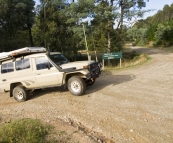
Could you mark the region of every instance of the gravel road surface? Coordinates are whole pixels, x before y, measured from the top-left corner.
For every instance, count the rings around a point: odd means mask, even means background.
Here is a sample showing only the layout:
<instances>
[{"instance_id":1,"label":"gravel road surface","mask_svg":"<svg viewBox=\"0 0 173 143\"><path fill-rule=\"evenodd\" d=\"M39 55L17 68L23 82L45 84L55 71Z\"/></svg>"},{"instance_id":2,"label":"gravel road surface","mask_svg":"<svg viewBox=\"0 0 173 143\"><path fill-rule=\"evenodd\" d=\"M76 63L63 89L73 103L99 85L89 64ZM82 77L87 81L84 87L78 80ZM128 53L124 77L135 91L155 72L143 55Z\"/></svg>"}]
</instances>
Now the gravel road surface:
<instances>
[{"instance_id":1,"label":"gravel road surface","mask_svg":"<svg viewBox=\"0 0 173 143\"><path fill-rule=\"evenodd\" d=\"M63 130L70 134L75 131L78 131L72 135L74 139L82 143L95 142L135 143L173 143L173 53L169 53L158 49L142 48L136 47L134 50L138 52L143 52L148 54L152 57L152 61L137 67L130 68L117 71L105 72L100 76L94 85L87 87L87 93L83 96L73 96L67 91L61 88L41 90L35 91L28 101L21 103L16 102L13 98L10 98L8 93L0 93L0 116L1 122L9 122L12 120L19 118L25 118L40 119L53 125L59 130Z\"/></svg>"}]
</instances>

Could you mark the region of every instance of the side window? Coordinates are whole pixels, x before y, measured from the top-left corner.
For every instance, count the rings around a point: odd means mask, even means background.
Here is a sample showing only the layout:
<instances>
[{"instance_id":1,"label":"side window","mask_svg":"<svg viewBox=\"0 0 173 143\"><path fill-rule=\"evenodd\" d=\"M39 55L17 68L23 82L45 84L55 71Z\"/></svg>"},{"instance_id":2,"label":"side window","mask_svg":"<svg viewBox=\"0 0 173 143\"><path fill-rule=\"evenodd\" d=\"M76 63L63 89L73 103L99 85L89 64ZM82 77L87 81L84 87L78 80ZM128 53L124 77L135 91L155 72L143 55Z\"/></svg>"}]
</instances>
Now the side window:
<instances>
[{"instance_id":1,"label":"side window","mask_svg":"<svg viewBox=\"0 0 173 143\"><path fill-rule=\"evenodd\" d=\"M46 57L39 57L41 58L37 58L35 59L36 65L37 70L47 69L53 67L52 65Z\"/></svg>"},{"instance_id":2,"label":"side window","mask_svg":"<svg viewBox=\"0 0 173 143\"><path fill-rule=\"evenodd\" d=\"M11 63L6 63L1 65L1 72L2 74L7 73L15 71L14 70L13 62L9 62Z\"/></svg>"},{"instance_id":3,"label":"side window","mask_svg":"<svg viewBox=\"0 0 173 143\"><path fill-rule=\"evenodd\" d=\"M30 64L29 59L21 59L23 60L16 61L16 68L17 72L18 70L22 70L30 68Z\"/></svg>"}]
</instances>

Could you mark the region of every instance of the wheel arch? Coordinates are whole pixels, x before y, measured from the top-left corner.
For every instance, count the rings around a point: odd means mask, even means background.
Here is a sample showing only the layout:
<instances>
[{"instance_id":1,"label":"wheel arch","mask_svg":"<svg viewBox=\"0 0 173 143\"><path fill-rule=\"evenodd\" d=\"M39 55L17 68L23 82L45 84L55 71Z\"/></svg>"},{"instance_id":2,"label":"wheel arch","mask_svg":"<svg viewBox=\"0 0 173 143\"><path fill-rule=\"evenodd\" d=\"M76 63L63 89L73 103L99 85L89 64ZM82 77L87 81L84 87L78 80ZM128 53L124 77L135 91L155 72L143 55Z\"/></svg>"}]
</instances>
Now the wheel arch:
<instances>
[{"instance_id":1,"label":"wheel arch","mask_svg":"<svg viewBox=\"0 0 173 143\"><path fill-rule=\"evenodd\" d=\"M87 77L83 74L79 72L75 73L70 73L65 75L64 84L67 84L68 81L71 77L76 76L80 77L84 79Z\"/></svg>"},{"instance_id":2,"label":"wheel arch","mask_svg":"<svg viewBox=\"0 0 173 143\"><path fill-rule=\"evenodd\" d=\"M15 83L11 83L10 86L10 97L14 96L13 95L12 93L14 88L14 87L22 85L20 86L24 86L23 85L21 82L17 82Z\"/></svg>"}]
</instances>

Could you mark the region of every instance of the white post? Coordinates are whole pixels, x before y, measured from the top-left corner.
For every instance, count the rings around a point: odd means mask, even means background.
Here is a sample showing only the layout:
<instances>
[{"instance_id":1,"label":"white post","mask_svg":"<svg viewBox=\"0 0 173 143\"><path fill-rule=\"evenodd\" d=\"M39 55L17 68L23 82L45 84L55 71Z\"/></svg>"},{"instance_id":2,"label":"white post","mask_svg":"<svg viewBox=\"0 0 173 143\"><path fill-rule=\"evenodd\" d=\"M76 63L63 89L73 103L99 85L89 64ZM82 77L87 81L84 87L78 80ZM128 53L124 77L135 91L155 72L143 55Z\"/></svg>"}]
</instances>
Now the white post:
<instances>
[{"instance_id":1,"label":"white post","mask_svg":"<svg viewBox=\"0 0 173 143\"><path fill-rule=\"evenodd\" d=\"M88 57L88 61L89 59L88 47L86 37L84 23L83 25L82 23L83 27L84 34L86 47Z\"/></svg>"},{"instance_id":2,"label":"white post","mask_svg":"<svg viewBox=\"0 0 173 143\"><path fill-rule=\"evenodd\" d=\"M104 58L102 61L103 71L104 69Z\"/></svg>"},{"instance_id":3,"label":"white post","mask_svg":"<svg viewBox=\"0 0 173 143\"><path fill-rule=\"evenodd\" d=\"M91 60L91 55L89 55L89 63Z\"/></svg>"},{"instance_id":4,"label":"white post","mask_svg":"<svg viewBox=\"0 0 173 143\"><path fill-rule=\"evenodd\" d=\"M98 62L96 51L95 52L96 62Z\"/></svg>"}]
</instances>

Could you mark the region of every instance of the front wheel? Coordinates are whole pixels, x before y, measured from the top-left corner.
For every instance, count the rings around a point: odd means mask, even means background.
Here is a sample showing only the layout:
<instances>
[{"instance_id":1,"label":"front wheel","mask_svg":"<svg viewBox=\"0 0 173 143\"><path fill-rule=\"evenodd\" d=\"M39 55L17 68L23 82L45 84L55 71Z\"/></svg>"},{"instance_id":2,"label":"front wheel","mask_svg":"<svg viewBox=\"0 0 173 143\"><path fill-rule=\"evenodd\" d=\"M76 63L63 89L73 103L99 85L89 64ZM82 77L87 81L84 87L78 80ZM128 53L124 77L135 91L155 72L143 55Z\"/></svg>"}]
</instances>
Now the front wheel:
<instances>
[{"instance_id":1,"label":"front wheel","mask_svg":"<svg viewBox=\"0 0 173 143\"><path fill-rule=\"evenodd\" d=\"M80 96L81 95L85 93L86 91L86 85L83 79L79 77L75 76L73 77L71 77L68 81L68 90L74 95Z\"/></svg>"},{"instance_id":2,"label":"front wheel","mask_svg":"<svg viewBox=\"0 0 173 143\"><path fill-rule=\"evenodd\" d=\"M26 91L24 86L16 86L13 90L13 96L15 100L19 102L23 102L27 100L28 96L28 92Z\"/></svg>"}]
</instances>

